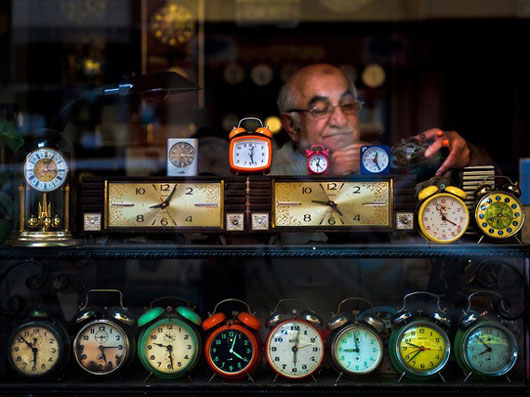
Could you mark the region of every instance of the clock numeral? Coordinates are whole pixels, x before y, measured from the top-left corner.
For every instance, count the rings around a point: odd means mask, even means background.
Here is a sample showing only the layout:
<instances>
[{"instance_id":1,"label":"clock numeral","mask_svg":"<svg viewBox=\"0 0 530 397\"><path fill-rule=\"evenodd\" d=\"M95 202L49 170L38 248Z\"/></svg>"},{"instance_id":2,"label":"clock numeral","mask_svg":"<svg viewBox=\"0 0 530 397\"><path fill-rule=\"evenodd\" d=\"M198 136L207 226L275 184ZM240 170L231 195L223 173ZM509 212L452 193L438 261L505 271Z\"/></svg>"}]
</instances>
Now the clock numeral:
<instances>
[{"instance_id":1,"label":"clock numeral","mask_svg":"<svg viewBox=\"0 0 530 397\"><path fill-rule=\"evenodd\" d=\"M311 220L311 215L309 214L304 214L304 216L303 220L306 222L310 222Z\"/></svg>"},{"instance_id":2,"label":"clock numeral","mask_svg":"<svg viewBox=\"0 0 530 397\"><path fill-rule=\"evenodd\" d=\"M162 226L167 226L168 224L168 220L166 218L162 218L160 222Z\"/></svg>"},{"instance_id":3,"label":"clock numeral","mask_svg":"<svg viewBox=\"0 0 530 397\"><path fill-rule=\"evenodd\" d=\"M336 220L332 217L331 216L328 220L328 224L333 225L335 225L336 224Z\"/></svg>"},{"instance_id":4,"label":"clock numeral","mask_svg":"<svg viewBox=\"0 0 530 397\"><path fill-rule=\"evenodd\" d=\"M312 192L312 188L310 187L302 187L302 194L311 194Z\"/></svg>"},{"instance_id":5,"label":"clock numeral","mask_svg":"<svg viewBox=\"0 0 530 397\"><path fill-rule=\"evenodd\" d=\"M352 189L353 189L353 193L356 194L360 194L361 187L359 186L353 186Z\"/></svg>"},{"instance_id":6,"label":"clock numeral","mask_svg":"<svg viewBox=\"0 0 530 397\"><path fill-rule=\"evenodd\" d=\"M142 215L138 215L136 219L137 222L144 222L144 216Z\"/></svg>"},{"instance_id":7,"label":"clock numeral","mask_svg":"<svg viewBox=\"0 0 530 397\"><path fill-rule=\"evenodd\" d=\"M327 186L327 190L337 190L337 183L328 183Z\"/></svg>"},{"instance_id":8,"label":"clock numeral","mask_svg":"<svg viewBox=\"0 0 530 397\"><path fill-rule=\"evenodd\" d=\"M160 191L166 192L170 190L170 185L168 184L161 184L160 187Z\"/></svg>"},{"instance_id":9,"label":"clock numeral","mask_svg":"<svg viewBox=\"0 0 530 397\"><path fill-rule=\"evenodd\" d=\"M187 217L186 217L185 221L188 222L192 222L192 216L191 215Z\"/></svg>"},{"instance_id":10,"label":"clock numeral","mask_svg":"<svg viewBox=\"0 0 530 397\"><path fill-rule=\"evenodd\" d=\"M186 195L193 195L193 189L194 188L188 187L184 189L186 190L185 196Z\"/></svg>"},{"instance_id":11,"label":"clock numeral","mask_svg":"<svg viewBox=\"0 0 530 397\"><path fill-rule=\"evenodd\" d=\"M355 215L352 219L354 220L352 221L359 221L359 223L361 219L360 218L360 214Z\"/></svg>"}]
</instances>

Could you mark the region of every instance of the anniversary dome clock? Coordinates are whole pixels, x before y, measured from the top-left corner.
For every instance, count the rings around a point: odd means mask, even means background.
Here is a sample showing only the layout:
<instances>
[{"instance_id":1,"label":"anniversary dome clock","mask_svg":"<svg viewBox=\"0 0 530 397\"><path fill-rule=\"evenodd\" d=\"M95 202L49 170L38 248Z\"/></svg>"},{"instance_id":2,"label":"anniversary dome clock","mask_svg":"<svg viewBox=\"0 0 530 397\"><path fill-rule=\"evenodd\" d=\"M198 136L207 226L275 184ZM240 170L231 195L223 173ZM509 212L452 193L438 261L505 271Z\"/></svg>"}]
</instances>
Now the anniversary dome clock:
<instances>
[{"instance_id":1,"label":"anniversary dome clock","mask_svg":"<svg viewBox=\"0 0 530 397\"><path fill-rule=\"evenodd\" d=\"M70 223L71 189L70 179L72 174L72 150L70 142L58 132L51 130L39 130L37 139L25 147L25 157L22 161L22 175L18 189L19 216L18 223L18 230L14 232L6 244L17 246L32 246L36 247L51 246L67 246L74 245L78 242L72 238Z\"/></svg>"}]
</instances>

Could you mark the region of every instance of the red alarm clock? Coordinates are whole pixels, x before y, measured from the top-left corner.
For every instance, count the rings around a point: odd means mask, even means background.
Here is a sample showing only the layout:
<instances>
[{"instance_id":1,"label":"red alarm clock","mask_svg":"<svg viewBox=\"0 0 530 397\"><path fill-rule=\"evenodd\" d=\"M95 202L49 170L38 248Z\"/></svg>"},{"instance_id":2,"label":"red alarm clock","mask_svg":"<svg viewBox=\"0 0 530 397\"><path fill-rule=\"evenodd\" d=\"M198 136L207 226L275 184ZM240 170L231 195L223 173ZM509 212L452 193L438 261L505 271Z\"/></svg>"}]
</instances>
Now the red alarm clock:
<instances>
[{"instance_id":1,"label":"red alarm clock","mask_svg":"<svg viewBox=\"0 0 530 397\"><path fill-rule=\"evenodd\" d=\"M230 168L233 174L267 174L270 170L272 159L272 133L262 122L259 118L252 117L248 117L240 120L237 127L233 128L229 135L230 146L229 151ZM242 122L250 119L259 121L261 126L254 131L248 131L241 126Z\"/></svg>"},{"instance_id":2,"label":"red alarm clock","mask_svg":"<svg viewBox=\"0 0 530 397\"><path fill-rule=\"evenodd\" d=\"M208 366L219 376L229 379L240 379L247 376L252 380L250 375L259 364L261 356L261 343L258 332L261 327L261 321L250 313L250 309L247 303L241 300L231 298L220 301L215 307L214 312L202 324L203 329L209 333L205 345L205 355ZM236 312L234 318L228 318L226 314L217 311L219 306L228 302L237 302L246 306L248 312Z\"/></svg>"},{"instance_id":3,"label":"red alarm clock","mask_svg":"<svg viewBox=\"0 0 530 397\"><path fill-rule=\"evenodd\" d=\"M307 160L308 174L323 175L327 174L328 169L330 164L329 157L330 150L321 145L312 145L308 151L306 148L306 156Z\"/></svg>"}]
</instances>

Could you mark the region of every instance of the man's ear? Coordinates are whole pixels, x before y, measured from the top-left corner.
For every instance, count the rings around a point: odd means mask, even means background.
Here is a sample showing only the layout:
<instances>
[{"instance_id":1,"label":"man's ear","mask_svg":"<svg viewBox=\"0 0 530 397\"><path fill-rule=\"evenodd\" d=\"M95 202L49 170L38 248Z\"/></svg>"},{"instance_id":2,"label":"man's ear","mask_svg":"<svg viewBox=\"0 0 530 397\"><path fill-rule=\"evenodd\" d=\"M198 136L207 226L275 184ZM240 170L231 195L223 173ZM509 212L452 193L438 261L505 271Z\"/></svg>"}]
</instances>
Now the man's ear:
<instances>
[{"instance_id":1,"label":"man's ear","mask_svg":"<svg viewBox=\"0 0 530 397\"><path fill-rule=\"evenodd\" d=\"M285 130L289 136L291 140L295 143L299 143L298 142L300 138L299 129L296 128L293 120L291 116L287 113L281 113L280 117L281 119L282 125Z\"/></svg>"}]
</instances>

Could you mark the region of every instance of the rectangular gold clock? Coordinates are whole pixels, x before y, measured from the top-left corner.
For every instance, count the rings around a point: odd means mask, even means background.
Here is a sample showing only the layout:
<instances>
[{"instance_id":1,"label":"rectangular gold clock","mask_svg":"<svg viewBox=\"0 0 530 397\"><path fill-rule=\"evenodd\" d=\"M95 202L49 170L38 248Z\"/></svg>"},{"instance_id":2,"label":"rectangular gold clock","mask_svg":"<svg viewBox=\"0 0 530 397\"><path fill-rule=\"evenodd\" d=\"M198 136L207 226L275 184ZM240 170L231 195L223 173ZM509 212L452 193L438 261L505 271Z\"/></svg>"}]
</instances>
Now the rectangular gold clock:
<instances>
[{"instance_id":1,"label":"rectangular gold clock","mask_svg":"<svg viewBox=\"0 0 530 397\"><path fill-rule=\"evenodd\" d=\"M186 181L179 182L159 180L139 181L114 181L106 180L105 185L105 201L104 224L106 230L118 229L125 230L141 229L161 231L166 230L194 230L223 229L223 221L224 185L223 181L208 182Z\"/></svg>"},{"instance_id":2,"label":"rectangular gold clock","mask_svg":"<svg viewBox=\"0 0 530 397\"><path fill-rule=\"evenodd\" d=\"M276 229L320 229L324 230L341 229L391 230L393 226L393 178L382 180L350 180L328 178L319 180L273 180L272 227Z\"/></svg>"}]
</instances>

